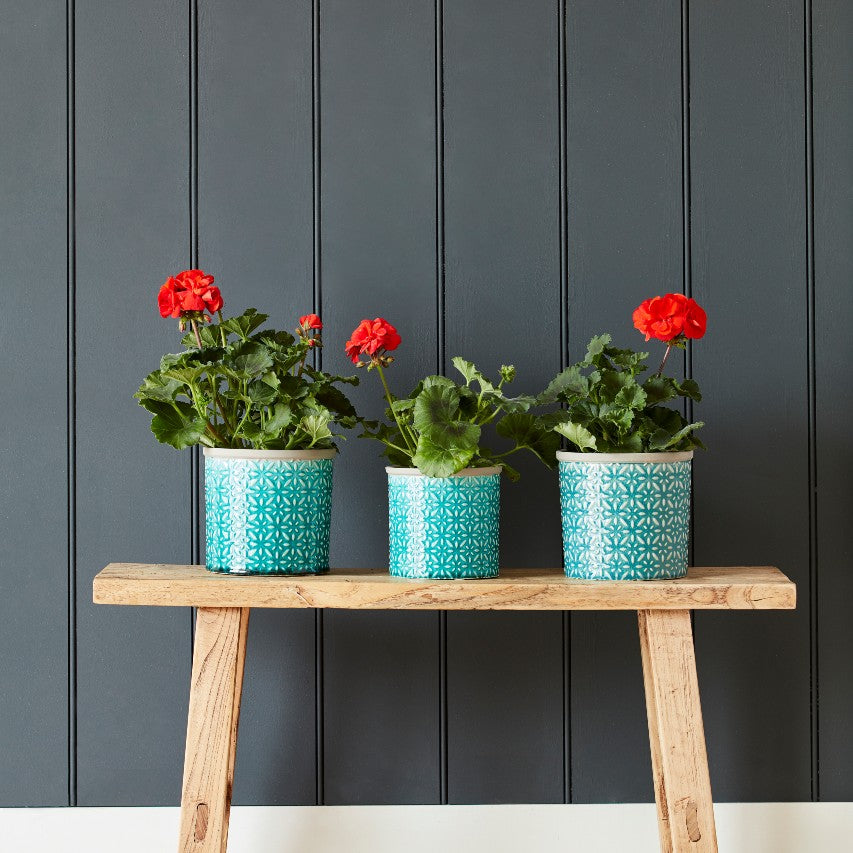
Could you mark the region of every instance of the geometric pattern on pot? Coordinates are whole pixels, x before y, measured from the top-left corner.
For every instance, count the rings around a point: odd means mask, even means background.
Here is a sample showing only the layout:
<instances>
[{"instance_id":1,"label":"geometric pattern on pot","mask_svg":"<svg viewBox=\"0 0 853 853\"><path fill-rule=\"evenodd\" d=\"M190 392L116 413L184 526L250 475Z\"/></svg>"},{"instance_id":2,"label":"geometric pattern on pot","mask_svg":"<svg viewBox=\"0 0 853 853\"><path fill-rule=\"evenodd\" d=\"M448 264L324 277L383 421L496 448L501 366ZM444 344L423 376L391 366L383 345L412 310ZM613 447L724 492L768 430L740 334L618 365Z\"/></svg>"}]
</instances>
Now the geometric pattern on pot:
<instances>
[{"instance_id":1,"label":"geometric pattern on pot","mask_svg":"<svg viewBox=\"0 0 853 853\"><path fill-rule=\"evenodd\" d=\"M389 567L390 575L407 578L451 579L497 577L499 572L499 526L500 468L474 469L481 473L470 475L471 468L447 478L430 478L412 470L390 468L389 473Z\"/></svg>"},{"instance_id":2,"label":"geometric pattern on pot","mask_svg":"<svg viewBox=\"0 0 853 853\"><path fill-rule=\"evenodd\" d=\"M208 570L234 574L315 574L327 571L329 566L329 535L331 512L333 459L313 459L309 460L238 458L205 455L206 557Z\"/></svg>"},{"instance_id":3,"label":"geometric pattern on pot","mask_svg":"<svg viewBox=\"0 0 853 853\"><path fill-rule=\"evenodd\" d=\"M559 474L565 573L572 578L615 580L651 580L684 577L687 569L691 490L691 461L587 463L575 461L559 461Z\"/></svg>"}]
</instances>

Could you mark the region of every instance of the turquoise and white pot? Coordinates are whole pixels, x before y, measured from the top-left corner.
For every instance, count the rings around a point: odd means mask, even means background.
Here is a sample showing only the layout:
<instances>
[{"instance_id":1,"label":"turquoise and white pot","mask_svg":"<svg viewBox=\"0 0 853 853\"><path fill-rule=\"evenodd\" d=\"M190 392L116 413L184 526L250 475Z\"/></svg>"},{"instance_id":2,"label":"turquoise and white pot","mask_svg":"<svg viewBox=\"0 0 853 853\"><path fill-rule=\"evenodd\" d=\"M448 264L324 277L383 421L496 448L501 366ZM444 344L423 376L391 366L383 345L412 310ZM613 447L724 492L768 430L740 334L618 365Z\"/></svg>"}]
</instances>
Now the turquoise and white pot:
<instances>
[{"instance_id":1,"label":"turquoise and white pot","mask_svg":"<svg viewBox=\"0 0 853 853\"><path fill-rule=\"evenodd\" d=\"M448 478L425 477L418 469L388 467L387 471L389 483L389 566L391 575L406 578L452 579L497 577L499 572L499 527L500 467L467 468Z\"/></svg>"},{"instance_id":2,"label":"turquoise and white pot","mask_svg":"<svg viewBox=\"0 0 853 853\"><path fill-rule=\"evenodd\" d=\"M234 574L315 574L329 571L329 541L334 450L264 450L205 448L206 566L210 571Z\"/></svg>"},{"instance_id":3,"label":"turquoise and white pot","mask_svg":"<svg viewBox=\"0 0 853 853\"><path fill-rule=\"evenodd\" d=\"M612 580L646 580L679 578L686 575L691 505L691 462L694 451L678 452L605 454L601 453L558 452L565 574L572 578Z\"/></svg>"}]
</instances>

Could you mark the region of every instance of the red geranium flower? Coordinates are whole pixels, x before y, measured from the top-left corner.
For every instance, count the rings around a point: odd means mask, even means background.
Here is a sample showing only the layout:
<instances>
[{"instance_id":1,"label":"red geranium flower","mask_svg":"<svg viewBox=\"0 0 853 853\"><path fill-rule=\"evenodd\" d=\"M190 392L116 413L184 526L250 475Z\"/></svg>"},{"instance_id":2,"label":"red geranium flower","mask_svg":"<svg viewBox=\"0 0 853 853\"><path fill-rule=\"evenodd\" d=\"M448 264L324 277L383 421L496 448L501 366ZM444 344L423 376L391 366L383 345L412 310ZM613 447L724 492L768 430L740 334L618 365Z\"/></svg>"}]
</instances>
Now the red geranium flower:
<instances>
[{"instance_id":1,"label":"red geranium flower","mask_svg":"<svg viewBox=\"0 0 853 853\"><path fill-rule=\"evenodd\" d=\"M384 353L396 349L402 341L395 327L382 318L376 318L372 320L364 319L353 332L345 345L346 353L353 363L358 364L360 355L367 354L374 360L381 358Z\"/></svg>"},{"instance_id":2,"label":"red geranium flower","mask_svg":"<svg viewBox=\"0 0 853 853\"><path fill-rule=\"evenodd\" d=\"M161 316L179 318L190 312L202 312L207 311L211 314L220 311L224 304L219 288L213 286L214 277L199 270L184 270L175 277L170 277L161 288L158 295L158 304Z\"/></svg>"},{"instance_id":3,"label":"red geranium flower","mask_svg":"<svg viewBox=\"0 0 853 853\"><path fill-rule=\"evenodd\" d=\"M305 315L299 318L299 325L304 330L320 330L324 327L318 314L311 314Z\"/></svg>"},{"instance_id":4,"label":"red geranium flower","mask_svg":"<svg viewBox=\"0 0 853 853\"><path fill-rule=\"evenodd\" d=\"M633 313L634 326L649 339L654 338L667 343L682 335L688 338L701 338L705 333L707 321L705 312L696 301L681 294L674 293L645 300Z\"/></svg>"}]
</instances>

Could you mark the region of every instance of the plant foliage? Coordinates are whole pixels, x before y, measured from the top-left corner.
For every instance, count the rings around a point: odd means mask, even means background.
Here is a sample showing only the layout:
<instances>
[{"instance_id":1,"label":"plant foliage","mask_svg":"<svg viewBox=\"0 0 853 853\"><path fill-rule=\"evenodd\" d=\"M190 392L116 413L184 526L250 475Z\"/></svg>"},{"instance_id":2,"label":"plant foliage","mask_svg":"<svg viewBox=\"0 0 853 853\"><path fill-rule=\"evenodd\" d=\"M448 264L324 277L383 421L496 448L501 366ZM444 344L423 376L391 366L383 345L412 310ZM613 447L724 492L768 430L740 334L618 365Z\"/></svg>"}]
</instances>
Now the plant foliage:
<instances>
[{"instance_id":1,"label":"plant foliage","mask_svg":"<svg viewBox=\"0 0 853 853\"><path fill-rule=\"evenodd\" d=\"M678 410L667 405L681 397L700 402L701 394L697 383L690 379L682 381L657 373L641 380L639 375L647 370L648 353L612 347L610 334L591 339L585 359L562 371L536 399L536 404L545 405L560 402L565 408L541 417L542 423L567 439L573 451L624 452L680 451L705 447L694 434L703 422L689 423Z\"/></svg>"},{"instance_id":2,"label":"plant foliage","mask_svg":"<svg viewBox=\"0 0 853 853\"><path fill-rule=\"evenodd\" d=\"M440 375L428 376L420 382L407 397L397 398L386 388L386 421L365 421L362 437L376 439L385 445L384 453L393 466L417 468L428 477L448 477L467 467L501 466L514 480L519 474L505 462L505 457L524 449L531 451L550 467L555 465L555 453L559 446L559 436L528 411L536 402L531 396L506 397L504 386L515 379L515 367L501 366L499 382L491 382L469 361L456 356L452 363L464 380L464 385ZM512 443L510 448L498 454L482 444L483 430L490 422L495 424L497 434ZM377 365L383 380L382 367Z\"/></svg>"},{"instance_id":3,"label":"plant foliage","mask_svg":"<svg viewBox=\"0 0 853 853\"><path fill-rule=\"evenodd\" d=\"M178 449L197 444L212 447L270 449L327 449L335 447L335 427L352 428L359 420L355 409L338 384L358 385L358 377L331 376L306 364L309 352L320 345L319 338L311 338L302 330L296 336L284 331L260 330L268 316L248 308L242 315L198 328L183 337L184 352L164 355L158 368L147 376L134 397L152 416L151 429L157 439Z\"/></svg>"}]
</instances>

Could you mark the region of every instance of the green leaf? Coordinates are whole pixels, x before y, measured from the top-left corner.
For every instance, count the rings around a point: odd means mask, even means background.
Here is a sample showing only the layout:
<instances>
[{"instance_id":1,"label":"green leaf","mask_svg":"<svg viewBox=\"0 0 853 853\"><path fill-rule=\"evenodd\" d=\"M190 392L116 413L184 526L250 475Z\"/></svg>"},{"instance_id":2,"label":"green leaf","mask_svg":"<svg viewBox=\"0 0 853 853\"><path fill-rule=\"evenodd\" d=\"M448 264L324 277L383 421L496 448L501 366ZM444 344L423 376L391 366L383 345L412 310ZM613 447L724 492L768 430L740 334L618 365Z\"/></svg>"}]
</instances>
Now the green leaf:
<instances>
[{"instance_id":1,"label":"green leaf","mask_svg":"<svg viewBox=\"0 0 853 853\"><path fill-rule=\"evenodd\" d=\"M469 384L474 380L478 373L477 369L473 363L458 356L452 358L452 365L461 373L467 384Z\"/></svg>"},{"instance_id":2,"label":"green leaf","mask_svg":"<svg viewBox=\"0 0 853 853\"><path fill-rule=\"evenodd\" d=\"M431 375L426 377L421 381L413 392L409 396L413 398L418 396L424 389L438 386L456 389L456 384L450 379L441 375Z\"/></svg>"},{"instance_id":3,"label":"green leaf","mask_svg":"<svg viewBox=\"0 0 853 853\"><path fill-rule=\"evenodd\" d=\"M647 394L640 386L633 382L624 386L617 394L614 400L615 405L634 410L639 410L645 407L647 399Z\"/></svg>"},{"instance_id":4,"label":"green leaf","mask_svg":"<svg viewBox=\"0 0 853 853\"><path fill-rule=\"evenodd\" d=\"M586 364L593 364L597 363L597 358L603 354L605 349L612 342L612 337L608 334L603 334L592 338L588 346L585 361Z\"/></svg>"},{"instance_id":5,"label":"green leaf","mask_svg":"<svg viewBox=\"0 0 853 853\"><path fill-rule=\"evenodd\" d=\"M275 350L287 349L293 346L296 341L295 337L287 331L266 331L256 336L259 342Z\"/></svg>"},{"instance_id":6,"label":"green leaf","mask_svg":"<svg viewBox=\"0 0 853 853\"><path fill-rule=\"evenodd\" d=\"M234 349L229 360L229 364L241 378L251 378L264 373L273 367L273 360L267 348L258 343L252 342L238 344Z\"/></svg>"},{"instance_id":7,"label":"green leaf","mask_svg":"<svg viewBox=\"0 0 853 853\"><path fill-rule=\"evenodd\" d=\"M331 438L332 434L328 426L329 422L329 417L318 413L303 417L300 422L300 428L306 432L311 438L311 446Z\"/></svg>"},{"instance_id":8,"label":"green leaf","mask_svg":"<svg viewBox=\"0 0 853 853\"><path fill-rule=\"evenodd\" d=\"M475 381L479 384L482 391L495 391L495 386L481 372L474 364L457 356L452 359L452 363L456 368L466 379L466 384L470 384L470 382Z\"/></svg>"},{"instance_id":9,"label":"green leaf","mask_svg":"<svg viewBox=\"0 0 853 853\"><path fill-rule=\"evenodd\" d=\"M260 406L270 405L276 398L277 394L277 390L261 379L248 383L247 390L249 400L253 403Z\"/></svg>"},{"instance_id":10,"label":"green leaf","mask_svg":"<svg viewBox=\"0 0 853 853\"><path fill-rule=\"evenodd\" d=\"M506 397L498 390L490 392L483 392L483 401L492 406L500 410L508 413L525 412L536 404L536 399L530 396L523 395L515 397Z\"/></svg>"},{"instance_id":11,"label":"green leaf","mask_svg":"<svg viewBox=\"0 0 853 853\"><path fill-rule=\"evenodd\" d=\"M198 444L205 434L206 422L200 418L194 408L188 403L177 402L173 404L160 404L158 411L154 415L151 424L151 430L159 442L171 445L177 449L181 449Z\"/></svg>"},{"instance_id":12,"label":"green leaf","mask_svg":"<svg viewBox=\"0 0 853 853\"><path fill-rule=\"evenodd\" d=\"M501 461L498 463L509 478L511 482L518 482L521 476L519 471L503 461Z\"/></svg>"},{"instance_id":13,"label":"green leaf","mask_svg":"<svg viewBox=\"0 0 853 853\"><path fill-rule=\"evenodd\" d=\"M672 435L664 429L660 429L651 435L649 442L649 450L665 451L675 449L695 430L705 425L702 421L688 424Z\"/></svg>"},{"instance_id":14,"label":"green leaf","mask_svg":"<svg viewBox=\"0 0 853 853\"><path fill-rule=\"evenodd\" d=\"M692 379L687 379L678 384L678 393L682 396L687 397L697 402L702 401L702 395L697 382Z\"/></svg>"},{"instance_id":15,"label":"green leaf","mask_svg":"<svg viewBox=\"0 0 853 853\"><path fill-rule=\"evenodd\" d=\"M414 425L417 430L423 432L434 425L445 425L453 421L459 407L459 394L454 384L447 385L431 383L427 386L426 381L424 388L415 400L414 411Z\"/></svg>"},{"instance_id":16,"label":"green leaf","mask_svg":"<svg viewBox=\"0 0 853 853\"><path fill-rule=\"evenodd\" d=\"M411 459L414 465L425 474L432 477L448 477L466 467L473 457L479 441L480 428L472 424L459 421L450 424L429 427L419 435L416 453Z\"/></svg>"},{"instance_id":17,"label":"green leaf","mask_svg":"<svg viewBox=\"0 0 853 853\"><path fill-rule=\"evenodd\" d=\"M405 398L404 399L394 400L391 405L392 411L397 414L403 414L412 411L415 405L415 399Z\"/></svg>"},{"instance_id":18,"label":"green leaf","mask_svg":"<svg viewBox=\"0 0 853 853\"><path fill-rule=\"evenodd\" d=\"M253 308L248 308L242 315L225 320L221 325L225 329L226 333L231 332L237 335L244 341L248 340L249 335L263 324L268 319L268 315L259 313Z\"/></svg>"},{"instance_id":19,"label":"green leaf","mask_svg":"<svg viewBox=\"0 0 853 853\"><path fill-rule=\"evenodd\" d=\"M140 400L147 399L169 403L174 400L183 386L182 383L174 379L165 378L160 371L154 371L148 375L134 396Z\"/></svg>"},{"instance_id":20,"label":"green leaf","mask_svg":"<svg viewBox=\"0 0 853 853\"><path fill-rule=\"evenodd\" d=\"M647 378L642 386L647 396L647 405L652 406L671 400L677 396L677 389L674 380L669 377L654 375Z\"/></svg>"},{"instance_id":21,"label":"green leaf","mask_svg":"<svg viewBox=\"0 0 853 853\"><path fill-rule=\"evenodd\" d=\"M601 401L613 403L620 392L631 386L636 386L636 382L633 376L629 372L607 369L600 370L600 381L599 379L600 391L599 396Z\"/></svg>"},{"instance_id":22,"label":"green leaf","mask_svg":"<svg viewBox=\"0 0 853 853\"><path fill-rule=\"evenodd\" d=\"M585 397L588 392L588 380L583 375L578 365L572 365L564 370L551 381L544 391L540 393L536 399L536 405L546 405L568 397L580 396Z\"/></svg>"},{"instance_id":23,"label":"green leaf","mask_svg":"<svg viewBox=\"0 0 853 853\"><path fill-rule=\"evenodd\" d=\"M566 422L555 427L554 430L565 437L582 452L589 450L596 450L596 438L591 432L581 425L573 422Z\"/></svg>"},{"instance_id":24,"label":"green leaf","mask_svg":"<svg viewBox=\"0 0 853 853\"><path fill-rule=\"evenodd\" d=\"M543 461L547 466L552 467L556 465L555 455L560 443L559 437L553 430L545 429L539 418L529 413L510 413L503 418L496 424L496 430L499 435L514 442L517 449L528 449Z\"/></svg>"},{"instance_id":25,"label":"green leaf","mask_svg":"<svg viewBox=\"0 0 853 853\"><path fill-rule=\"evenodd\" d=\"M634 375L647 369L644 364L650 353L645 352L638 352L628 349L620 349L609 347L606 350L606 354L614 365L624 368Z\"/></svg>"},{"instance_id":26,"label":"green leaf","mask_svg":"<svg viewBox=\"0 0 853 853\"><path fill-rule=\"evenodd\" d=\"M358 414L350 401L342 391L330 384L328 384L313 391L314 398L322 405L338 416L344 417L347 416L354 417Z\"/></svg>"},{"instance_id":27,"label":"green leaf","mask_svg":"<svg viewBox=\"0 0 853 853\"><path fill-rule=\"evenodd\" d=\"M599 416L601 420L615 427L620 436L624 435L631 427L634 419L634 413L631 409L620 406L604 404L600 409Z\"/></svg>"}]
</instances>

